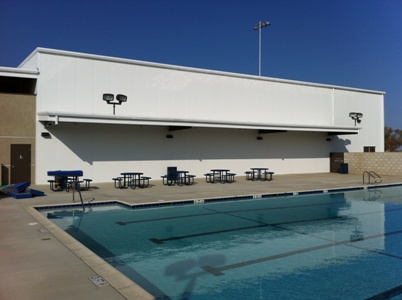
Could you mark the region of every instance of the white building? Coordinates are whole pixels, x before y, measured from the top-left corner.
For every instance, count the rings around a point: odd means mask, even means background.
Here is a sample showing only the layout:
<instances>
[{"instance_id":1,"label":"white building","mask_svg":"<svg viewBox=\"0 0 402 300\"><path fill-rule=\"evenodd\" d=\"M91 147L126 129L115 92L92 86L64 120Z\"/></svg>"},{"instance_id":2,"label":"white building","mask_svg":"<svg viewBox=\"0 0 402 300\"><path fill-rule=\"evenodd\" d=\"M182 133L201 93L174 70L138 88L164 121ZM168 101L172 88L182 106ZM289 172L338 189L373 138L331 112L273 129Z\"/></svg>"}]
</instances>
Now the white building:
<instances>
[{"instance_id":1,"label":"white building","mask_svg":"<svg viewBox=\"0 0 402 300\"><path fill-rule=\"evenodd\" d=\"M384 92L374 91L198 69L48 49L38 48L16 69L0 68L0 77L27 77L36 79L36 94L35 125L32 177L37 184L47 183L47 170L82 169L86 178L92 178L96 182L107 182L125 171L140 171L154 179L160 179L168 166L176 166L200 177L212 168L226 168L239 175L253 167L268 167L277 174L330 172L330 152L343 152L384 151ZM102 100L105 93L127 95L127 101L117 105L113 115L113 106ZM352 112L362 113L361 123L356 122L348 115ZM5 93L0 90L0 106Z\"/></svg>"}]
</instances>

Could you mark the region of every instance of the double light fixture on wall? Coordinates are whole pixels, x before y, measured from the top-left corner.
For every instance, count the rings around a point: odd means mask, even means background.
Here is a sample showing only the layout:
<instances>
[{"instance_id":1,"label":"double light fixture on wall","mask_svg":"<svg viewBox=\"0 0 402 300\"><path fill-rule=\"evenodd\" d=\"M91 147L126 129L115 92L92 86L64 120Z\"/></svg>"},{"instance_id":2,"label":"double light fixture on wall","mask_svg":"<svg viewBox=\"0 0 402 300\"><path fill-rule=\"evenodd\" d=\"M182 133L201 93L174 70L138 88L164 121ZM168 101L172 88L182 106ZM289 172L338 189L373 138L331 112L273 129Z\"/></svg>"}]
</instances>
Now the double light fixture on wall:
<instances>
[{"instance_id":1,"label":"double light fixture on wall","mask_svg":"<svg viewBox=\"0 0 402 300\"><path fill-rule=\"evenodd\" d=\"M349 113L349 117L351 117L355 122L355 127L357 122L358 123L360 124L361 123L361 119L363 116L363 114L358 112L351 112Z\"/></svg>"},{"instance_id":2,"label":"double light fixture on wall","mask_svg":"<svg viewBox=\"0 0 402 300\"><path fill-rule=\"evenodd\" d=\"M105 93L104 95L103 93L103 100L107 102L107 104L112 104L113 106L113 115L115 115L115 105L121 105L122 103L127 101L127 96L120 94L119 93L116 97L116 100L114 100L114 94Z\"/></svg>"}]
</instances>

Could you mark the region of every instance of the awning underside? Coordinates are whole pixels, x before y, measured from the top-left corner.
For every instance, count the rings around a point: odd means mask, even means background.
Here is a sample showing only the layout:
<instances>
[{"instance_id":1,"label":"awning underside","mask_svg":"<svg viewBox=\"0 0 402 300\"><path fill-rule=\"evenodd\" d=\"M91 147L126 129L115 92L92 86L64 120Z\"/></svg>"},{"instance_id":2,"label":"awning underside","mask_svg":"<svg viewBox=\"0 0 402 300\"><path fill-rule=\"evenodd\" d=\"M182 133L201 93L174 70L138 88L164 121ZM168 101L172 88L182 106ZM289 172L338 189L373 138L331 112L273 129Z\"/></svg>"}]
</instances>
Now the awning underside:
<instances>
[{"instance_id":1,"label":"awning underside","mask_svg":"<svg viewBox=\"0 0 402 300\"><path fill-rule=\"evenodd\" d=\"M213 128L242 129L258 130L259 134L278 133L291 131L308 132L326 132L330 135L357 134L361 128L357 127L332 126L322 125L294 124L277 124L245 123L225 122L206 120L196 120L174 119L125 117L119 116L81 115L43 112L38 114L38 121L47 126L57 125L61 123L80 123L103 124L126 125L159 126L165 126L169 128L169 131L183 130L195 127Z\"/></svg>"}]
</instances>

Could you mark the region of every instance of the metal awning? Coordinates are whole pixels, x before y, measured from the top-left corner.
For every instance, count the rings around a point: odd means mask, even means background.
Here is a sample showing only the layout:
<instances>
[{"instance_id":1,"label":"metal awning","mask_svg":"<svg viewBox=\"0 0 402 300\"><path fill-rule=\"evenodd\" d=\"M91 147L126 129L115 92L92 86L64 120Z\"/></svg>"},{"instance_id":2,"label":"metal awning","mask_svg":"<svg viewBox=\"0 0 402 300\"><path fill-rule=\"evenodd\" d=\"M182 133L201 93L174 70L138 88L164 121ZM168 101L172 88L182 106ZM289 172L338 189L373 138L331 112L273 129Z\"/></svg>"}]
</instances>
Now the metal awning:
<instances>
[{"instance_id":1,"label":"metal awning","mask_svg":"<svg viewBox=\"0 0 402 300\"><path fill-rule=\"evenodd\" d=\"M295 124L283 124L255 123L251 122L247 123L233 122L226 122L206 120L188 120L184 119L154 118L129 117L110 115L102 115L70 114L65 113L49 112L38 112L38 121L47 126L57 125L61 123L81 123L102 124L125 125L161 126L169 127L169 130L174 131L172 130L188 129L193 127L206 128L239 129L259 130L260 134L269 133L273 133L293 131L308 132L326 132L331 135L350 134L357 134L361 128L352 126L348 127L343 126L325 125Z\"/></svg>"}]
</instances>

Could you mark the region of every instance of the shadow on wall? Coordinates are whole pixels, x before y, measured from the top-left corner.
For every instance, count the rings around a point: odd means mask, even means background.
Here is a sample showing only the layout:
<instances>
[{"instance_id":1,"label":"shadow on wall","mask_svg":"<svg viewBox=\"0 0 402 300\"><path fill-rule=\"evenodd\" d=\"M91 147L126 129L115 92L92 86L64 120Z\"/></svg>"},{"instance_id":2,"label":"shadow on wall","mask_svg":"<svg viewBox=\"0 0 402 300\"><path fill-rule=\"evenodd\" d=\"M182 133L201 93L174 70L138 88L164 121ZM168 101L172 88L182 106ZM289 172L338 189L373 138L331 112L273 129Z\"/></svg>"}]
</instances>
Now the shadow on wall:
<instances>
[{"instance_id":1,"label":"shadow on wall","mask_svg":"<svg viewBox=\"0 0 402 300\"><path fill-rule=\"evenodd\" d=\"M331 150L330 143L326 142L327 133L319 133L293 132L285 133L265 134L262 139L257 139L257 130L220 129L198 128L168 132L167 127L124 125L83 124L63 123L47 129L56 139L48 139L50 143L62 143L84 161L91 164L95 161L134 161L179 160L248 159L258 159L327 158ZM166 134L171 134L173 138L166 138ZM60 148L54 144L54 149Z\"/></svg>"},{"instance_id":2,"label":"shadow on wall","mask_svg":"<svg viewBox=\"0 0 402 300\"><path fill-rule=\"evenodd\" d=\"M349 152L349 150L347 148L348 145L351 145L351 140L349 139L343 139L338 136L334 135L335 136L331 136L332 141L333 145L333 148L332 152Z\"/></svg>"}]
</instances>

